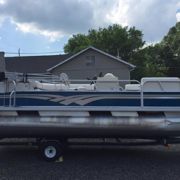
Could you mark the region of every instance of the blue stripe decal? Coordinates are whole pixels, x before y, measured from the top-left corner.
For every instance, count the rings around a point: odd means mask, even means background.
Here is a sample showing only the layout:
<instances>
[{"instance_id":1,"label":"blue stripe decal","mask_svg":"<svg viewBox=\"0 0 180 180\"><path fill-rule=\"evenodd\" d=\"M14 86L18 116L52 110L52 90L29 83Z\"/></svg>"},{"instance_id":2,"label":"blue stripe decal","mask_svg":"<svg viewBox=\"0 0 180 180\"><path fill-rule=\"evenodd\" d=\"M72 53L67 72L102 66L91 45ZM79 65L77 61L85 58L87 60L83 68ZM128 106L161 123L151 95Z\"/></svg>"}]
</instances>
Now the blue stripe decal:
<instances>
[{"instance_id":1,"label":"blue stripe decal","mask_svg":"<svg viewBox=\"0 0 180 180\"><path fill-rule=\"evenodd\" d=\"M140 106L140 99L100 99L102 100L97 100L86 104L83 106ZM59 102L55 102L48 100L39 99L27 98L17 98L16 101L16 106L67 106ZM180 99L145 99L144 102L144 106L158 106L163 107L161 106L168 107L175 107L180 106ZM68 106L80 106L80 105L73 102L67 105ZM0 98L0 104L2 107L4 103L4 99ZM9 105L9 100L10 99L6 98L6 105Z\"/></svg>"},{"instance_id":2,"label":"blue stripe decal","mask_svg":"<svg viewBox=\"0 0 180 180\"><path fill-rule=\"evenodd\" d=\"M163 106L168 107L172 106L175 107L180 106L180 99L151 99L147 100L147 98L144 102L144 106L161 106L162 107Z\"/></svg>"},{"instance_id":3,"label":"blue stripe decal","mask_svg":"<svg viewBox=\"0 0 180 180\"><path fill-rule=\"evenodd\" d=\"M66 99L64 99L57 101L52 101L55 99L61 97L69 98L71 96L75 96L80 97L78 96L84 95L85 97L79 100L88 100L89 95L101 97L102 94L103 98L104 99L98 99L91 102L90 101L84 104L83 106L132 106L140 106L140 98L139 98L135 96L135 98L128 98L128 96L123 96L125 97L121 99L120 95L124 94L125 95L135 95L139 96L141 94L138 92L54 92L38 91L33 92L17 92L16 97L17 95L16 102L16 106L81 106L81 104L79 104L75 100L69 101L69 104L63 104ZM180 106L180 99L171 99L171 97L166 98L166 96L162 96L165 98L161 99L156 99L152 97L151 99L144 99L144 106L154 106L175 107ZM159 93L144 93L146 94L161 95L165 94L172 95L180 95L180 93L175 92L175 93L171 92L165 93L167 92ZM1 93L0 100L0 106L4 106L4 94ZM5 94L7 95L5 99L5 105L9 105L9 93ZM42 97L46 97L43 100Z\"/></svg>"}]
</instances>

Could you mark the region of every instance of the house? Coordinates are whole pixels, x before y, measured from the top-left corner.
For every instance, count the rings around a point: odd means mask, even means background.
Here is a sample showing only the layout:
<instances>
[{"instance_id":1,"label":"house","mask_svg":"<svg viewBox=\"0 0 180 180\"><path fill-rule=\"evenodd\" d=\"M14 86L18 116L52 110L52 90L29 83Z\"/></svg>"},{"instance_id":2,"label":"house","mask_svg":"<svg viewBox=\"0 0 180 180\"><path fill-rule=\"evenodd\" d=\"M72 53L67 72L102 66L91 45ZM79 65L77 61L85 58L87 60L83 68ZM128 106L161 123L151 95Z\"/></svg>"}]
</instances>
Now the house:
<instances>
[{"instance_id":1,"label":"house","mask_svg":"<svg viewBox=\"0 0 180 180\"><path fill-rule=\"evenodd\" d=\"M89 78L91 79L96 76L103 75L107 73L112 73L120 79L130 79L130 71L132 71L135 67L135 66L121 59L111 55L91 46L87 48L70 57L56 65L48 69L47 71L53 74L60 74L61 72L65 72L70 78L71 79L81 79L81 78L85 79Z\"/></svg>"},{"instance_id":2,"label":"house","mask_svg":"<svg viewBox=\"0 0 180 180\"><path fill-rule=\"evenodd\" d=\"M94 47L91 46L73 55L65 54L66 55L44 56L39 56L17 57L5 57L6 67L6 71L12 71L24 73L49 73L57 75L60 75L62 72L67 74L70 79L92 79L96 76L103 75L107 73L112 73L120 79L130 79L130 73L135 67L135 66L121 59L111 55Z\"/></svg>"},{"instance_id":3,"label":"house","mask_svg":"<svg viewBox=\"0 0 180 180\"><path fill-rule=\"evenodd\" d=\"M42 56L29 56L11 57L5 57L6 70L10 72L28 73L47 73L47 69L56 65L61 62L62 62L71 56L70 54L66 54L62 55L58 55Z\"/></svg>"}]
</instances>

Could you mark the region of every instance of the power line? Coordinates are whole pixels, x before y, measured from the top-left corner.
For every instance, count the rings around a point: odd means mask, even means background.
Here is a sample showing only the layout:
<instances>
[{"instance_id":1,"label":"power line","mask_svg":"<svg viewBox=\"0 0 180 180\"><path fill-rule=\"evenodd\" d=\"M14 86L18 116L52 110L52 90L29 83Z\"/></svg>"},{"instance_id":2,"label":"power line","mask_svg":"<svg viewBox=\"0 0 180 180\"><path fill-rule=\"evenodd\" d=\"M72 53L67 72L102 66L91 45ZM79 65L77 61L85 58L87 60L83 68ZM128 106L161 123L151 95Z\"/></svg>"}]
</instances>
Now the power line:
<instances>
[{"instance_id":1,"label":"power line","mask_svg":"<svg viewBox=\"0 0 180 180\"><path fill-rule=\"evenodd\" d=\"M29 52L19 52L21 53L17 52L5 52L5 54L9 54L14 55L14 54L17 55L21 54L28 55L34 55L47 54L57 54L64 53L64 51L56 51L52 52L39 52L35 53Z\"/></svg>"}]
</instances>

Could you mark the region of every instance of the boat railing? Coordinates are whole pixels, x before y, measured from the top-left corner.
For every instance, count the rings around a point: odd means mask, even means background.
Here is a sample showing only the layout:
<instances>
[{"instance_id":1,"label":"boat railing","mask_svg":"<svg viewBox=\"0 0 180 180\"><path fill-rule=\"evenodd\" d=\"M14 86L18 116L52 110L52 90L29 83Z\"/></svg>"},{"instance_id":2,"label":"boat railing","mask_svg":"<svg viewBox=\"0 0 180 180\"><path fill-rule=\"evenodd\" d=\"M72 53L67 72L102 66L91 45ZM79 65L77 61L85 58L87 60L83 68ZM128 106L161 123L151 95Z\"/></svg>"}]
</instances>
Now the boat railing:
<instances>
[{"instance_id":1,"label":"boat railing","mask_svg":"<svg viewBox=\"0 0 180 180\"><path fill-rule=\"evenodd\" d=\"M141 82L137 80L101 80L95 79L89 80L83 79L85 80L75 79L67 79L65 82L57 78L50 78L49 77L44 80L42 80L42 82L53 83L63 83L68 86L72 84L76 84L77 86L73 86L73 88L68 90L82 90L81 88L77 89L76 88L79 85L88 85L94 84L95 89L88 89L86 90L103 91L110 91L111 89L108 90L108 87L106 90L105 88L99 89L96 88L97 83L115 83L119 84L119 91L122 92L131 92L136 91L140 93L139 97L140 99L140 105L143 109L144 105L145 96L144 98L145 91L146 93L149 86L144 86L148 83L158 83L159 87L158 85L159 90L157 92L174 92L180 91L180 79L167 79L149 79L144 81L142 80ZM9 99L9 107L16 106L16 90L17 92L16 81L14 80L10 80L9 82L13 84L13 87L11 92L10 90ZM128 90L123 86L127 84L138 84L139 86L139 90ZM170 85L165 85L164 87L164 83L173 83L171 82L177 83L176 86L177 87L175 91L174 88L173 90L174 86ZM152 84L150 91L151 92L156 92ZM118 89L114 88L115 89L111 91L115 91ZM121 87L122 84L122 89ZM148 90L149 93L149 88Z\"/></svg>"},{"instance_id":2,"label":"boat railing","mask_svg":"<svg viewBox=\"0 0 180 180\"><path fill-rule=\"evenodd\" d=\"M143 84L140 84L140 103L142 109L144 106L144 91Z\"/></svg>"},{"instance_id":3,"label":"boat railing","mask_svg":"<svg viewBox=\"0 0 180 180\"><path fill-rule=\"evenodd\" d=\"M13 83L13 88L11 92L10 91L9 100L9 107L16 106L16 83L13 79L11 82Z\"/></svg>"},{"instance_id":4,"label":"boat railing","mask_svg":"<svg viewBox=\"0 0 180 180\"><path fill-rule=\"evenodd\" d=\"M144 106L144 96L145 88L145 84L150 83L158 83L161 90L161 92L176 92L180 90L180 79L166 79L158 80L154 79L152 80L148 80L144 82L141 82L140 85L140 101L142 102L140 102L142 109ZM171 91L167 91L163 86L162 83L177 83L179 84L179 88L178 90L174 90L173 87L170 86Z\"/></svg>"}]
</instances>

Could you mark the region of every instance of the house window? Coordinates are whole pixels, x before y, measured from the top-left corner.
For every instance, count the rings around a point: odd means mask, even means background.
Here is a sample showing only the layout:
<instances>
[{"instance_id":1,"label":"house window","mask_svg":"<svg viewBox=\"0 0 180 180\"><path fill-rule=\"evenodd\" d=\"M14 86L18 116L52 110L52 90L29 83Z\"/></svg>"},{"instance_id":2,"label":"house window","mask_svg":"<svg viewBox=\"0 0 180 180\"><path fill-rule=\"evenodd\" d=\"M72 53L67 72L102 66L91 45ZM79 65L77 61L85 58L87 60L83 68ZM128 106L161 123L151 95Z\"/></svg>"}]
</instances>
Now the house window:
<instances>
[{"instance_id":1,"label":"house window","mask_svg":"<svg viewBox=\"0 0 180 180\"><path fill-rule=\"evenodd\" d=\"M86 66L90 66L88 67L92 66L90 67L95 66L95 56L86 56Z\"/></svg>"}]
</instances>

